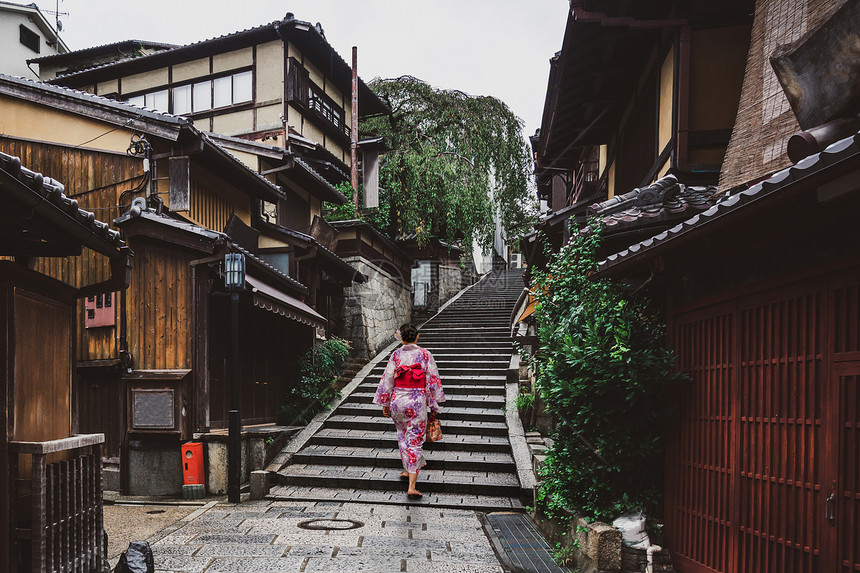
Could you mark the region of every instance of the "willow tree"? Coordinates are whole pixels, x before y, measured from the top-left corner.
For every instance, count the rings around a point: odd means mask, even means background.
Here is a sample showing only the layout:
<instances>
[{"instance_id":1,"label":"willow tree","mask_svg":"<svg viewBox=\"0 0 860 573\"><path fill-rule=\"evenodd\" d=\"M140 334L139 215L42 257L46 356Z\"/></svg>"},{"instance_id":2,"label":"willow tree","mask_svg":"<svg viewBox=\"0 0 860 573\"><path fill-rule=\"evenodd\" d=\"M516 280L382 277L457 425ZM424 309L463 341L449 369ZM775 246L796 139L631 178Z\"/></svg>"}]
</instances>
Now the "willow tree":
<instances>
[{"instance_id":1,"label":"willow tree","mask_svg":"<svg viewBox=\"0 0 860 573\"><path fill-rule=\"evenodd\" d=\"M461 91L437 89L414 77L405 76L395 79L375 79L370 86L390 108L391 114L365 120L361 126L363 135L372 133L383 137L388 148L380 168L380 211L368 219L390 235L417 233L419 240L435 237L452 242L460 240L469 245L474 240L485 248L492 244L496 212L509 237L516 236L526 230L533 221L535 211L528 187L528 179L531 169L530 153L522 133L523 124L504 103L494 97L469 95Z\"/></svg>"}]
</instances>

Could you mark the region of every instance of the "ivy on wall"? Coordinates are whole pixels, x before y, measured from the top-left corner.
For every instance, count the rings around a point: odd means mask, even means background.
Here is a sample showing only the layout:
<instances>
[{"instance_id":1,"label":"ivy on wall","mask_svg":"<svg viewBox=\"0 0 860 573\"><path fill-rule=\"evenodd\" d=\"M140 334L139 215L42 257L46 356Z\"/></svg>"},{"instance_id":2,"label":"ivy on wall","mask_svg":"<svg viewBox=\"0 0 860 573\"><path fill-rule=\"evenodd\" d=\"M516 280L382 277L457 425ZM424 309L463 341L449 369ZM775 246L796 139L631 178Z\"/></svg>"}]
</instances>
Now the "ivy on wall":
<instances>
[{"instance_id":1,"label":"ivy on wall","mask_svg":"<svg viewBox=\"0 0 860 573\"><path fill-rule=\"evenodd\" d=\"M681 377L671 372L673 354L665 344L665 327L646 300L628 295L615 280L593 278L601 232L597 226L588 236L578 236L551 259L546 271L534 270L533 290L537 297L536 315L539 326L539 348L529 360L536 377L536 386L551 416L557 421L555 440L545 463L538 500L546 514L562 517L568 510L591 519L610 521L626 511L641 510L651 517L660 517L662 510L664 425L671 412L671 388Z\"/></svg>"}]
</instances>

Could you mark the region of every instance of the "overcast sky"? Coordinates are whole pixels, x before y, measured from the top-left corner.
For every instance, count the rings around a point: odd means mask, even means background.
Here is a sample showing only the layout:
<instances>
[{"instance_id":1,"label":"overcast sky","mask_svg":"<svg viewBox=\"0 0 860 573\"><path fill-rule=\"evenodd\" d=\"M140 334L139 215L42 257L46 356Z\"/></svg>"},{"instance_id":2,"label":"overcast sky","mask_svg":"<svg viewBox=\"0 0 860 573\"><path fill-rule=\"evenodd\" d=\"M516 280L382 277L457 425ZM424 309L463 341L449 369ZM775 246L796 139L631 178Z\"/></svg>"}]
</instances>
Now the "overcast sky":
<instances>
[{"instance_id":1,"label":"overcast sky","mask_svg":"<svg viewBox=\"0 0 860 573\"><path fill-rule=\"evenodd\" d=\"M569 0L242 0L150 0L146 2L118 2L114 0L58 0L63 30L61 36L72 50L128 39L146 40L182 44L194 42L282 19L286 12L293 12L297 19L322 24L327 39L347 62L351 62L351 46L358 46L358 73L366 82L375 77L415 76L439 88L458 89L474 95L492 95L504 101L525 123L525 135L531 135L539 127L549 71L548 60L561 46ZM57 0L34 0L43 11L56 11Z\"/></svg>"}]
</instances>

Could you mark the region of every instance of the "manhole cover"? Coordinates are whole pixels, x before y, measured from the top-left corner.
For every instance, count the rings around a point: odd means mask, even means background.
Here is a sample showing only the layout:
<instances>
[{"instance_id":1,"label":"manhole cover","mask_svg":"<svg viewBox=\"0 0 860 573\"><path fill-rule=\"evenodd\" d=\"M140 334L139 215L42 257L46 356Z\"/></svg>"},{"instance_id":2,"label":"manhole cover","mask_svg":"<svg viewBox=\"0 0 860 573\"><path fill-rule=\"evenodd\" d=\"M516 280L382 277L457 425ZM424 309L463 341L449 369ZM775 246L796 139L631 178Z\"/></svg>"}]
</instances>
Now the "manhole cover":
<instances>
[{"instance_id":1,"label":"manhole cover","mask_svg":"<svg viewBox=\"0 0 860 573\"><path fill-rule=\"evenodd\" d=\"M359 528L364 526L365 524L359 521L346 519L314 519L301 522L297 524L299 528L310 530L346 530Z\"/></svg>"}]
</instances>

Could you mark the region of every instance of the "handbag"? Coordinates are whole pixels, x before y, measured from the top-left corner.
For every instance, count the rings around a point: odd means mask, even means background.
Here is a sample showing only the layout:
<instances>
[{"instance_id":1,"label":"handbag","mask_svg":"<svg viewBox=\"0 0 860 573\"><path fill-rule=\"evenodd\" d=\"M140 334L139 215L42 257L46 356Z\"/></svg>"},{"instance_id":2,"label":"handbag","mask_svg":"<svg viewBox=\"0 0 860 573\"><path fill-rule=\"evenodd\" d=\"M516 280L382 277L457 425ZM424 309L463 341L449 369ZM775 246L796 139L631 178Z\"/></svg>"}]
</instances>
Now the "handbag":
<instances>
[{"instance_id":1,"label":"handbag","mask_svg":"<svg viewBox=\"0 0 860 573\"><path fill-rule=\"evenodd\" d=\"M433 442L441 440L443 436L440 421L436 418L435 413L431 413L428 418L427 428L426 433L426 440Z\"/></svg>"}]
</instances>

